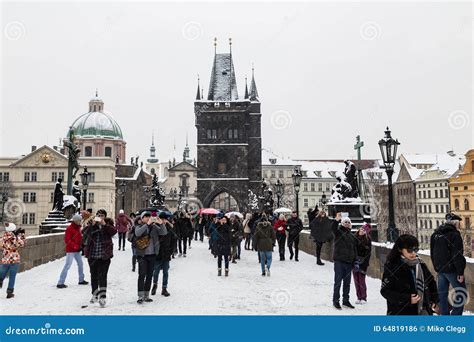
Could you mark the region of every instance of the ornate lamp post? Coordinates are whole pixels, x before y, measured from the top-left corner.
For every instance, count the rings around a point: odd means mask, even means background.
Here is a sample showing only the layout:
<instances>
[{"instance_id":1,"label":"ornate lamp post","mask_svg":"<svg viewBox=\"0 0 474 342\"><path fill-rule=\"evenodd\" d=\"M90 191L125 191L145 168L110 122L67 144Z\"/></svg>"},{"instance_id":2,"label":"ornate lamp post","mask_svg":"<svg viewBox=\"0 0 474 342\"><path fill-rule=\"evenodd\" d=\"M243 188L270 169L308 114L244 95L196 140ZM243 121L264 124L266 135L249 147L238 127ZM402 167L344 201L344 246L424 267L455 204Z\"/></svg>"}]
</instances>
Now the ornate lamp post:
<instances>
[{"instance_id":1,"label":"ornate lamp post","mask_svg":"<svg viewBox=\"0 0 474 342\"><path fill-rule=\"evenodd\" d=\"M393 196L392 178L394 171L394 167L396 159L397 149L400 144L397 139L392 139L391 132L387 126L384 138L379 141L379 145L384 165L382 166L386 171L388 179L388 197L389 215L389 219L387 233L387 238L389 242L393 242L399 237L399 232L395 225Z\"/></svg>"},{"instance_id":2,"label":"ornate lamp post","mask_svg":"<svg viewBox=\"0 0 474 342\"><path fill-rule=\"evenodd\" d=\"M277 199L277 207L280 208L280 201L283 194L283 183L281 183L279 179L278 179L276 184L275 184Z\"/></svg>"},{"instance_id":3,"label":"ornate lamp post","mask_svg":"<svg viewBox=\"0 0 474 342\"><path fill-rule=\"evenodd\" d=\"M300 169L297 167L296 166L292 175L293 183L296 196L296 210L298 217L299 215L299 193L302 176Z\"/></svg>"},{"instance_id":4,"label":"ornate lamp post","mask_svg":"<svg viewBox=\"0 0 474 342\"><path fill-rule=\"evenodd\" d=\"M84 167L83 173L80 174L81 180L81 182L83 186L83 209L86 210L87 194L88 187L90 180L91 176L92 175L88 172L87 167Z\"/></svg>"}]
</instances>

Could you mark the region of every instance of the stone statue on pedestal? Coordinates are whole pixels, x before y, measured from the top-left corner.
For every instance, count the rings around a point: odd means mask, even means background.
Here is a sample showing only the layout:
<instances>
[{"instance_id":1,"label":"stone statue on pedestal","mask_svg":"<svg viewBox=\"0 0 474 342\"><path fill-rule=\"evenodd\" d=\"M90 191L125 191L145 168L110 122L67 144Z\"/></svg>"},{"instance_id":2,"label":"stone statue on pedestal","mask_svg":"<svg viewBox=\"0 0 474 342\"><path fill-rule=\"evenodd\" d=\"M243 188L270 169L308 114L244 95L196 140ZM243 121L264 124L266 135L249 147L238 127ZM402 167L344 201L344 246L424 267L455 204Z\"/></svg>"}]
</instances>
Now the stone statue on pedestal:
<instances>
[{"instance_id":1,"label":"stone statue on pedestal","mask_svg":"<svg viewBox=\"0 0 474 342\"><path fill-rule=\"evenodd\" d=\"M62 187L62 180L63 179L59 178L56 183L53 198L53 206L52 210L55 211L62 211L63 205L63 199L64 193Z\"/></svg>"}]
</instances>

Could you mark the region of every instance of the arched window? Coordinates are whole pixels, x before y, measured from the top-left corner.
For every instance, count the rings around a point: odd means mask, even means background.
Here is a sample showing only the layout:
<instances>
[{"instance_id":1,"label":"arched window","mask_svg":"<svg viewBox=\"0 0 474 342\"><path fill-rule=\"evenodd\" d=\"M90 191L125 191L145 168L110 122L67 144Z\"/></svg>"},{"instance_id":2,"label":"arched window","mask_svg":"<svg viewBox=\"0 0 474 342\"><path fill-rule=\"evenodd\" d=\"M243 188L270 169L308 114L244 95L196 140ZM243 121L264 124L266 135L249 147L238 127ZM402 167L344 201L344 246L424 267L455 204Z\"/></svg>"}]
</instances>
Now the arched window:
<instances>
[{"instance_id":1,"label":"arched window","mask_svg":"<svg viewBox=\"0 0 474 342\"><path fill-rule=\"evenodd\" d=\"M464 209L465 211L469 211L470 210L469 207L469 201L468 199L464 199Z\"/></svg>"},{"instance_id":2,"label":"arched window","mask_svg":"<svg viewBox=\"0 0 474 342\"><path fill-rule=\"evenodd\" d=\"M112 148L110 147L105 147L105 156L107 157L111 157L112 155Z\"/></svg>"},{"instance_id":3,"label":"arched window","mask_svg":"<svg viewBox=\"0 0 474 342\"><path fill-rule=\"evenodd\" d=\"M460 200L456 199L454 201L454 210L457 211L460 209L459 201Z\"/></svg>"},{"instance_id":4,"label":"arched window","mask_svg":"<svg viewBox=\"0 0 474 342\"><path fill-rule=\"evenodd\" d=\"M92 148L91 146L87 146L85 147L85 151L84 155L87 157L91 157L92 155Z\"/></svg>"}]
</instances>

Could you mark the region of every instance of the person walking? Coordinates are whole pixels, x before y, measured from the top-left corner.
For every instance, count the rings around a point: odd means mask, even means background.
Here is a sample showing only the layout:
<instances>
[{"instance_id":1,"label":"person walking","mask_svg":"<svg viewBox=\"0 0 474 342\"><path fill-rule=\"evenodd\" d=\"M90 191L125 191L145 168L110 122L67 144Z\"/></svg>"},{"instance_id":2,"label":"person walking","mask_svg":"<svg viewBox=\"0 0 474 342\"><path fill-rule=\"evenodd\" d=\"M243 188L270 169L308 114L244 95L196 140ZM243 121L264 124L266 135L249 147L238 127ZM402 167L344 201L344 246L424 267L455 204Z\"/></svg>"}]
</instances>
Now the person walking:
<instances>
[{"instance_id":1,"label":"person walking","mask_svg":"<svg viewBox=\"0 0 474 342\"><path fill-rule=\"evenodd\" d=\"M92 297L90 301L91 305L99 301L100 307L105 307L106 303L107 280L108 272L113 254L113 243L112 238L117 232L114 226L107 218L107 212L103 209L99 209L97 212L92 225L86 228L84 235L87 241L84 252L86 257L88 260L91 276L91 287Z\"/></svg>"},{"instance_id":2,"label":"person walking","mask_svg":"<svg viewBox=\"0 0 474 342\"><path fill-rule=\"evenodd\" d=\"M298 254L299 256L299 242L300 238L299 237L300 233L303 229L303 224L296 211L293 211L290 218L287 220L288 234L288 246L290 254L290 260L292 260L294 255L296 263L299 261ZM294 253L293 250L293 245L294 247Z\"/></svg>"},{"instance_id":3,"label":"person walking","mask_svg":"<svg viewBox=\"0 0 474 342\"><path fill-rule=\"evenodd\" d=\"M417 255L419 243L416 237L407 234L403 234L396 240L392 249L387 257L382 278L381 295L387 300L387 315L431 315L439 310L437 305L438 301L438 297L435 279L430 272L425 264Z\"/></svg>"},{"instance_id":4,"label":"person walking","mask_svg":"<svg viewBox=\"0 0 474 342\"><path fill-rule=\"evenodd\" d=\"M166 228L161 218L157 218L155 213L145 211L141 214L142 226L135 227L135 242L138 265L138 298L137 303L142 304L145 302L152 302L153 300L149 297L156 258L159 254L160 246L160 238L167 234Z\"/></svg>"},{"instance_id":5,"label":"person walking","mask_svg":"<svg viewBox=\"0 0 474 342\"><path fill-rule=\"evenodd\" d=\"M244 236L245 242L244 246L245 250L250 250L252 234L250 226L252 215L251 213L246 213L246 214L245 218L243 222L244 232Z\"/></svg>"},{"instance_id":6,"label":"person walking","mask_svg":"<svg viewBox=\"0 0 474 342\"><path fill-rule=\"evenodd\" d=\"M160 271L163 271L162 286L162 290L161 295L167 297L171 294L167 291L168 285L169 272L171 257L174 252L174 247L177 240L177 236L174 231L172 224L168 220L169 218L167 214L162 211L159 215L159 217L166 228L167 234L160 237L160 246L158 254L157 253L153 274L153 286L151 291L151 295L155 295L157 290Z\"/></svg>"},{"instance_id":7,"label":"person walking","mask_svg":"<svg viewBox=\"0 0 474 342\"><path fill-rule=\"evenodd\" d=\"M188 240L190 236L190 232L192 232L193 231L191 222L190 221L183 212L180 212L177 221L178 246L179 250L179 256L182 257L180 256L186 257L187 248Z\"/></svg>"},{"instance_id":8,"label":"person walking","mask_svg":"<svg viewBox=\"0 0 474 342\"><path fill-rule=\"evenodd\" d=\"M357 259L352 271L356 290L357 299L356 304L367 304L367 295L366 276L369 265L371 253L371 240L366 229L368 229L367 225L362 226L364 227L359 228L357 232L356 237L358 241L357 248Z\"/></svg>"},{"instance_id":9,"label":"person walking","mask_svg":"<svg viewBox=\"0 0 474 342\"><path fill-rule=\"evenodd\" d=\"M334 248L333 255L335 276L334 277L333 304L335 308L339 310L342 309L339 302L341 284L343 287L343 299L342 303L344 307L353 309L355 307L350 303L349 298L352 268L357 257L357 240L351 231L352 224L349 217L344 217L341 221L340 225L333 227L334 241ZM340 218L340 213L338 213L336 217L337 222Z\"/></svg>"},{"instance_id":10,"label":"person walking","mask_svg":"<svg viewBox=\"0 0 474 342\"><path fill-rule=\"evenodd\" d=\"M430 252L431 259L435 270L438 274L438 290L440 311L441 315L462 315L467 298L466 293L466 284L464 274L466 266L466 259L463 254L463 241L459 231L462 218L455 214L448 212L445 223L435 230L431 237ZM451 310L448 305L448 296L450 284L454 291L453 306Z\"/></svg>"},{"instance_id":11,"label":"person walking","mask_svg":"<svg viewBox=\"0 0 474 342\"><path fill-rule=\"evenodd\" d=\"M286 240L287 222L284 215L280 213L278 220L276 220L273 227L276 233L276 238L278 242L279 250L280 261L284 261L285 259L285 244Z\"/></svg>"},{"instance_id":12,"label":"person walking","mask_svg":"<svg viewBox=\"0 0 474 342\"><path fill-rule=\"evenodd\" d=\"M321 259L321 255L323 244L330 241L333 237L333 229L338 227L339 223L337 220L329 219L325 211L321 210L317 214L315 218L309 224L311 237L316 245L316 255L317 265L323 266L324 264Z\"/></svg>"},{"instance_id":13,"label":"person walking","mask_svg":"<svg viewBox=\"0 0 474 342\"><path fill-rule=\"evenodd\" d=\"M10 299L14 297L14 291L16 276L20 267L21 258L19 249L25 247L26 241L24 229L18 227L13 223L5 222L5 231L0 240L0 249L2 249L2 256L0 268L0 288L3 288L3 282L7 275L9 278L6 298Z\"/></svg>"},{"instance_id":14,"label":"person walking","mask_svg":"<svg viewBox=\"0 0 474 342\"><path fill-rule=\"evenodd\" d=\"M68 288L65 282L68 272L74 259L77 263L79 280L78 281L78 285L86 285L90 284L85 280L83 269L83 264L81 252L82 246L82 236L81 227L82 216L78 214L73 214L72 221L66 229L64 239L65 243L66 257L65 264L60 275L57 285L58 289Z\"/></svg>"},{"instance_id":15,"label":"person walking","mask_svg":"<svg viewBox=\"0 0 474 342\"><path fill-rule=\"evenodd\" d=\"M122 248L122 251L125 251L125 245L126 235L129 229L132 225L133 223L129 217L125 214L123 209L119 209L119 214L117 217L115 222L116 226L115 226L117 230L119 239L118 248L119 252Z\"/></svg>"},{"instance_id":16,"label":"person walking","mask_svg":"<svg viewBox=\"0 0 474 342\"><path fill-rule=\"evenodd\" d=\"M209 249L211 250L211 254L215 257L217 257L216 244L216 243L218 239L218 235L217 228L219 224L219 220L217 216L213 216L210 220L209 227Z\"/></svg>"},{"instance_id":17,"label":"person walking","mask_svg":"<svg viewBox=\"0 0 474 342\"><path fill-rule=\"evenodd\" d=\"M225 272L225 276L229 276L229 257L231 254L231 239L232 241L231 229L228 222L228 218L222 214L218 214L219 223L217 225L216 230L216 234L217 238L215 242L215 252L217 256L218 272L218 276L222 276L222 260L224 259Z\"/></svg>"},{"instance_id":18,"label":"person walking","mask_svg":"<svg viewBox=\"0 0 474 342\"><path fill-rule=\"evenodd\" d=\"M257 224L253 238L255 242L257 250L260 256L260 262L261 266L262 276L270 276L270 271L272 260L273 247L276 241L276 234L271 224L268 220L266 214L262 214L261 221Z\"/></svg>"},{"instance_id":19,"label":"person walking","mask_svg":"<svg viewBox=\"0 0 474 342\"><path fill-rule=\"evenodd\" d=\"M231 234L231 247L232 263L236 263L236 260L240 259L239 247L241 240L243 236L243 231L241 223L235 215L231 215L230 218L230 223L229 223Z\"/></svg>"}]
</instances>

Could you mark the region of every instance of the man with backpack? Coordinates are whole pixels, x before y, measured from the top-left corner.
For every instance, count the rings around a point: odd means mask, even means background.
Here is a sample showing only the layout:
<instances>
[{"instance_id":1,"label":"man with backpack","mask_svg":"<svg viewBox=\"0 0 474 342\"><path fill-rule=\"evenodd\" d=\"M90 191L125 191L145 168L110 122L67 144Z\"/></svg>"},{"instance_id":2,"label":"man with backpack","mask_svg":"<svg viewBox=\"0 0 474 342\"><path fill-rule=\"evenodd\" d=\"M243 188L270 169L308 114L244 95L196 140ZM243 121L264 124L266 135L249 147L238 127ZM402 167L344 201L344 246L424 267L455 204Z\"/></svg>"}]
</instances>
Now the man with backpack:
<instances>
[{"instance_id":1,"label":"man with backpack","mask_svg":"<svg viewBox=\"0 0 474 342\"><path fill-rule=\"evenodd\" d=\"M440 313L442 315L462 315L467 295L466 285L464 277L464 270L466 266L466 260L463 254L463 242L459 229L462 218L452 213L446 214L446 222L442 225L432 234L431 239L430 253L433 265L438 275L438 290ZM455 291L455 296L452 300L452 312L448 306L448 301L449 285L451 285Z\"/></svg>"}]
</instances>

